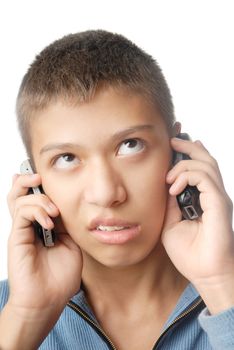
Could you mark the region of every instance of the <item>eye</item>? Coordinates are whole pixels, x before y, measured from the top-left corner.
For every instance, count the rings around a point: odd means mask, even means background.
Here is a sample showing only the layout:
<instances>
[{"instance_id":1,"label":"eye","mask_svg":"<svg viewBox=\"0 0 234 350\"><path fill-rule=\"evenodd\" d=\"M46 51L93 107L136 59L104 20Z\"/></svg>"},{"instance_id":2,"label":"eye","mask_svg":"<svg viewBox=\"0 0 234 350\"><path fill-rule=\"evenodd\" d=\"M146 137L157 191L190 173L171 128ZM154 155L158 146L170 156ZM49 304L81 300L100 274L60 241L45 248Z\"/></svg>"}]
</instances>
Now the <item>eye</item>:
<instances>
[{"instance_id":1,"label":"eye","mask_svg":"<svg viewBox=\"0 0 234 350\"><path fill-rule=\"evenodd\" d=\"M79 159L74 155L70 153L66 153L66 154L61 155L56 158L53 163L54 167L58 168L59 169L65 169L72 168L76 166L80 163Z\"/></svg>"},{"instance_id":2,"label":"eye","mask_svg":"<svg viewBox=\"0 0 234 350\"><path fill-rule=\"evenodd\" d=\"M124 141L123 142L120 147L118 153L120 153L122 155L132 154L137 153L141 151L145 148L145 142L142 140L138 139L134 138L136 139L128 139Z\"/></svg>"}]
</instances>

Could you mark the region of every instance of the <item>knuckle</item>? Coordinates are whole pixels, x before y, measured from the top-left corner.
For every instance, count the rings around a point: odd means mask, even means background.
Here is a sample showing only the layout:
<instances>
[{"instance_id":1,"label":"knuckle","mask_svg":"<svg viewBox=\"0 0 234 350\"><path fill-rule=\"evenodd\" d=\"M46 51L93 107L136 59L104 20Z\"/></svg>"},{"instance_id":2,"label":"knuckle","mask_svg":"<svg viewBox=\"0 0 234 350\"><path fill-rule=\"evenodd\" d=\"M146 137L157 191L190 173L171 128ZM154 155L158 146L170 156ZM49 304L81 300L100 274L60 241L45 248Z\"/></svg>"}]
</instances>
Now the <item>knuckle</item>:
<instances>
[{"instance_id":1,"label":"knuckle","mask_svg":"<svg viewBox=\"0 0 234 350\"><path fill-rule=\"evenodd\" d=\"M7 203L9 208L12 202L12 196L11 191L9 192L8 193L6 197Z\"/></svg>"},{"instance_id":2,"label":"knuckle","mask_svg":"<svg viewBox=\"0 0 234 350\"><path fill-rule=\"evenodd\" d=\"M16 217L19 217L20 213L20 209L22 208L14 206L14 209L12 213L12 217L14 221L18 218Z\"/></svg>"},{"instance_id":3,"label":"knuckle","mask_svg":"<svg viewBox=\"0 0 234 350\"><path fill-rule=\"evenodd\" d=\"M212 156L210 156L210 163L213 167L217 169L218 167L219 169L218 163L216 159L217 158L215 158Z\"/></svg>"},{"instance_id":4,"label":"knuckle","mask_svg":"<svg viewBox=\"0 0 234 350\"><path fill-rule=\"evenodd\" d=\"M199 170L199 172L198 172L200 177L202 178L202 177L206 179L206 180L210 180L212 178L211 173L212 172L208 170L210 169L205 169L203 170Z\"/></svg>"},{"instance_id":5,"label":"knuckle","mask_svg":"<svg viewBox=\"0 0 234 350\"><path fill-rule=\"evenodd\" d=\"M15 211L18 211L23 205L24 200L23 199L25 198L21 197L19 197L15 199L15 202L14 207Z\"/></svg>"},{"instance_id":6,"label":"knuckle","mask_svg":"<svg viewBox=\"0 0 234 350\"><path fill-rule=\"evenodd\" d=\"M181 165L182 168L188 168L188 166L190 166L192 160L190 159L184 159L182 160L177 164Z\"/></svg>"},{"instance_id":7,"label":"knuckle","mask_svg":"<svg viewBox=\"0 0 234 350\"><path fill-rule=\"evenodd\" d=\"M233 203L229 196L227 196L227 203L230 210L231 211L233 211Z\"/></svg>"},{"instance_id":8,"label":"knuckle","mask_svg":"<svg viewBox=\"0 0 234 350\"><path fill-rule=\"evenodd\" d=\"M183 172L178 176L178 180L184 182L188 180L189 173L187 172Z\"/></svg>"}]
</instances>

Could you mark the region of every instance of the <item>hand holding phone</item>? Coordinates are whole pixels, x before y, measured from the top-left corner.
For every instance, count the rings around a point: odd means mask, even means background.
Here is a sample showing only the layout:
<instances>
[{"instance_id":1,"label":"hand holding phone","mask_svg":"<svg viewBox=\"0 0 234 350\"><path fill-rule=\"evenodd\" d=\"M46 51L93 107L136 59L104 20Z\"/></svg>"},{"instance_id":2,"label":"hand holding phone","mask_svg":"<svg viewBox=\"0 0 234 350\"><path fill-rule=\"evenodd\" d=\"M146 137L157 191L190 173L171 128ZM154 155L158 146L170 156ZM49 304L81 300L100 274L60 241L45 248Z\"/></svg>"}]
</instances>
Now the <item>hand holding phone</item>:
<instances>
[{"instance_id":1,"label":"hand holding phone","mask_svg":"<svg viewBox=\"0 0 234 350\"><path fill-rule=\"evenodd\" d=\"M181 211L184 219L193 220L199 218L202 214L203 212L201 208L200 203L199 197L200 193L197 187L193 186L187 185L183 192L178 195L177 196L177 201ZM179 161L183 160L187 160L192 159L186 154L178 152L174 152L173 157L173 165L176 165ZM190 138L188 134L184 133L180 133L177 137L178 137L185 140L190 140Z\"/></svg>"},{"instance_id":2,"label":"hand holding phone","mask_svg":"<svg viewBox=\"0 0 234 350\"><path fill-rule=\"evenodd\" d=\"M39 223L35 221L33 224L36 232L40 238L43 242L43 243L46 247L50 247L54 246L54 234L53 230L46 229L42 227ZM21 174L34 174L34 172L31 164L29 159L27 159L21 164L20 169ZM42 187L32 187L31 190L31 192L35 194L39 194L43 193Z\"/></svg>"},{"instance_id":3,"label":"hand holding phone","mask_svg":"<svg viewBox=\"0 0 234 350\"><path fill-rule=\"evenodd\" d=\"M12 224L8 242L8 272L9 294L7 302L0 317L0 331L2 340L9 333L11 348L30 349L37 349L57 321L67 302L80 288L82 268L82 254L80 248L73 240L64 227L58 234L57 241L53 249L46 249L35 238L32 222L37 221L49 228L53 227L52 223L48 224L49 217L58 217L59 210L50 200L47 195L41 195L41 177L38 175L34 177L27 175L15 176L7 198L9 208L12 218ZM25 174L33 173L31 165L27 160L21 167L21 172ZM46 229L43 238L50 247L52 242L48 240ZM29 195L27 194L30 187L32 193L38 193Z\"/></svg>"}]
</instances>

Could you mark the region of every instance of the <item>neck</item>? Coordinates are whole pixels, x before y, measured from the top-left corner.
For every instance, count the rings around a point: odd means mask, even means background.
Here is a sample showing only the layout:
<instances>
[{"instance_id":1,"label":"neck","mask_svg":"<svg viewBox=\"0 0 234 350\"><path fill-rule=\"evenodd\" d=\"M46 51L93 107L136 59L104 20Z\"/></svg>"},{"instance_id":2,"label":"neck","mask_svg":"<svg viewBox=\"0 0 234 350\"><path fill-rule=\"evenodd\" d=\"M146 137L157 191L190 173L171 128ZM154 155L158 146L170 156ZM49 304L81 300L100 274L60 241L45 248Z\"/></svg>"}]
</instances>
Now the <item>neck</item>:
<instances>
[{"instance_id":1,"label":"neck","mask_svg":"<svg viewBox=\"0 0 234 350\"><path fill-rule=\"evenodd\" d=\"M184 277L180 275L171 262L162 245L158 245L143 261L131 266L114 268L110 268L101 264L84 254L84 265L82 278L88 301L93 308L109 306L123 309L133 307L139 303L147 305L150 300L158 301L158 305L163 305L163 300L166 304L169 299L171 303L175 303L188 282Z\"/></svg>"}]
</instances>

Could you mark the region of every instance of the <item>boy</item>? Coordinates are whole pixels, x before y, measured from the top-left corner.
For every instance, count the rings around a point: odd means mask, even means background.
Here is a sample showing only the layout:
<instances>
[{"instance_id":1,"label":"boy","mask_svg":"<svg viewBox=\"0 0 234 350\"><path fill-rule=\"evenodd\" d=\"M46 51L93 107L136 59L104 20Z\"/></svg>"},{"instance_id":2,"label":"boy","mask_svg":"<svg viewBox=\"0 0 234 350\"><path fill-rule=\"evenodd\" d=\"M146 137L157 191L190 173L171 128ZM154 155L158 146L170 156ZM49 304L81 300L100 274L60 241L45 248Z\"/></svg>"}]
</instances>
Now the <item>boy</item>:
<instances>
[{"instance_id":1,"label":"boy","mask_svg":"<svg viewBox=\"0 0 234 350\"><path fill-rule=\"evenodd\" d=\"M180 132L180 124L175 121L171 96L161 70L152 58L124 37L104 31L98 30L69 35L51 44L37 56L24 78L17 98L17 113L19 126L26 149L36 171L36 175L15 175L8 200L13 222L9 242L9 287L5 280L1 286L0 349L6 349L128 349L234 349L234 240L232 226L232 204L225 190L217 164L200 141L193 142L175 138ZM203 215L195 220L183 220L176 198L187 185L196 186L200 192L200 201ZM56 236L54 247L46 248L35 234L32 224L35 220L46 229L54 229ZM172 150L190 155L190 159L172 166ZM42 184L45 194L28 194L28 189Z\"/></svg>"}]
</instances>

